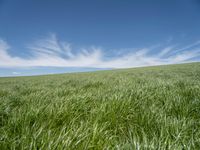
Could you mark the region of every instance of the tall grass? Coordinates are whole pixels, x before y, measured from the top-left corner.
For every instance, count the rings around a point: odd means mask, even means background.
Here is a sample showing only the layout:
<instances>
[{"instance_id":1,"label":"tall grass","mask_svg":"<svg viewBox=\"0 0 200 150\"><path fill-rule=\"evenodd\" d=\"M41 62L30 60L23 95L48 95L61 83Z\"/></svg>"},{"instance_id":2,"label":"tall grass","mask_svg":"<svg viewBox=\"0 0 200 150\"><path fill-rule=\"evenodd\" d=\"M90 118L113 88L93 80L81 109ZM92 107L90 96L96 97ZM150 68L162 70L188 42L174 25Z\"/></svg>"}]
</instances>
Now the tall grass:
<instances>
[{"instance_id":1,"label":"tall grass","mask_svg":"<svg viewBox=\"0 0 200 150\"><path fill-rule=\"evenodd\" d=\"M103 71L91 73L79 73L55 75L28 77L4 78L0 78L0 149L42 149L110 149L173 149L177 150L182 149L200 149L200 63L192 63L190 64L176 65L131 69L108 71Z\"/></svg>"}]
</instances>

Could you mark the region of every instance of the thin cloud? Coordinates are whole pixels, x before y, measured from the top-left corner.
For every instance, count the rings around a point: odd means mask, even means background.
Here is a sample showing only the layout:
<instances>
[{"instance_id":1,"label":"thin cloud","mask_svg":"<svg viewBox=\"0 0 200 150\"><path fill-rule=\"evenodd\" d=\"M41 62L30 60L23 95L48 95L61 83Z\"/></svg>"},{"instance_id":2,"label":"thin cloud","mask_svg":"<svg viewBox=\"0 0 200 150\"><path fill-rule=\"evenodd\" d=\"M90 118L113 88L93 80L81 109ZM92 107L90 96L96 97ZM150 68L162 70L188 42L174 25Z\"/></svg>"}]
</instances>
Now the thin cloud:
<instances>
[{"instance_id":1,"label":"thin cloud","mask_svg":"<svg viewBox=\"0 0 200 150\"><path fill-rule=\"evenodd\" d=\"M171 50L172 52L174 47L172 46L169 47L167 47L160 51L160 54L159 52L158 57L160 57L160 58L165 56L171 52Z\"/></svg>"},{"instance_id":2,"label":"thin cloud","mask_svg":"<svg viewBox=\"0 0 200 150\"><path fill-rule=\"evenodd\" d=\"M20 72L12 72L13 75L20 75L22 73Z\"/></svg>"},{"instance_id":3,"label":"thin cloud","mask_svg":"<svg viewBox=\"0 0 200 150\"><path fill-rule=\"evenodd\" d=\"M156 55L151 52L155 49L149 48L139 49L132 52L126 53L120 53L120 55L115 56L111 57L106 54L104 50L99 48L93 47L86 49L82 49L74 51L73 47L69 43L61 41L57 38L55 34L51 34L48 38L42 39L35 42L28 47L31 52L31 56L28 58L24 58L16 56L11 56L8 51L10 47L4 40L0 40L0 67L42 67L40 66L49 67L82 67L105 68L124 68L146 66L158 65L169 64L182 63L187 62L191 62L194 58L198 58L200 55L199 45L199 41L186 46L178 50L175 46L169 46L162 49Z\"/></svg>"}]
</instances>

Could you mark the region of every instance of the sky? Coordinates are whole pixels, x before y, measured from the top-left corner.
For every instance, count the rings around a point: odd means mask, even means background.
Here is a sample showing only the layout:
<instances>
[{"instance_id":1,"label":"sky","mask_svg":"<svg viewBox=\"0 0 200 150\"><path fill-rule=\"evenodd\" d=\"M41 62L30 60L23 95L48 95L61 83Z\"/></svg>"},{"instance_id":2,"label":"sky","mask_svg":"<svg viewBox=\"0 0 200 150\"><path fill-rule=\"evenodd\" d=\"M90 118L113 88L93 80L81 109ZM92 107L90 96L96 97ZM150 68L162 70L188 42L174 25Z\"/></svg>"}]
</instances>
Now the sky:
<instances>
[{"instance_id":1,"label":"sky","mask_svg":"<svg viewBox=\"0 0 200 150\"><path fill-rule=\"evenodd\" d=\"M92 71L109 69L126 68L183 63L200 61L200 0L123 0L35 0L0 0L0 76L16 76L46 74L72 72Z\"/></svg>"}]
</instances>

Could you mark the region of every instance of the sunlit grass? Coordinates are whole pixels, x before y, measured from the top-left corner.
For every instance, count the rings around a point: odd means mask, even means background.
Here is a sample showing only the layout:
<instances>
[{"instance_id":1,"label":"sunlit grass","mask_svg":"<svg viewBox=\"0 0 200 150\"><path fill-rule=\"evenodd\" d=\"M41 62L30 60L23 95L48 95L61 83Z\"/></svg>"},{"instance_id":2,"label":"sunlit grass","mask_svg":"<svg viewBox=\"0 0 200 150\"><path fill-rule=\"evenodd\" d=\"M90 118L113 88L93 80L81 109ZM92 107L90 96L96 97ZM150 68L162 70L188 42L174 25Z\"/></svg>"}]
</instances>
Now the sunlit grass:
<instances>
[{"instance_id":1,"label":"sunlit grass","mask_svg":"<svg viewBox=\"0 0 200 150\"><path fill-rule=\"evenodd\" d=\"M79 73L30 77L4 78L0 78L0 149L82 149L177 149L200 149L200 63L190 63L192 64L175 65L108 71L103 71L92 73Z\"/></svg>"}]
</instances>

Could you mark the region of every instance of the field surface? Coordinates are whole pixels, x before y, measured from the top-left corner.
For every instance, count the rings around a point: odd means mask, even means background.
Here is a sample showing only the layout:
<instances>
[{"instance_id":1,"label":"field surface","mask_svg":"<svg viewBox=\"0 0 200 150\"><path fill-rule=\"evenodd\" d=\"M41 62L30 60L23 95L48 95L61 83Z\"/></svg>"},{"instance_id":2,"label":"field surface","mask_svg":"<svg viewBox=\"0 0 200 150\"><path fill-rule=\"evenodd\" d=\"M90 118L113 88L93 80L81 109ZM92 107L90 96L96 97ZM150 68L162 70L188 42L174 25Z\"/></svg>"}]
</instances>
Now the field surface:
<instances>
[{"instance_id":1,"label":"field surface","mask_svg":"<svg viewBox=\"0 0 200 150\"><path fill-rule=\"evenodd\" d=\"M26 77L0 78L0 150L15 149L39 149L43 150L48 149L54 150L61 149L78 149L82 150L87 149L150 149L168 149L172 150L193 149L200 149L200 63L187 64L150 67L106 71L102 71L87 73L80 73L53 75Z\"/></svg>"}]
</instances>

